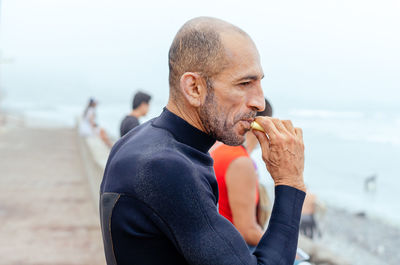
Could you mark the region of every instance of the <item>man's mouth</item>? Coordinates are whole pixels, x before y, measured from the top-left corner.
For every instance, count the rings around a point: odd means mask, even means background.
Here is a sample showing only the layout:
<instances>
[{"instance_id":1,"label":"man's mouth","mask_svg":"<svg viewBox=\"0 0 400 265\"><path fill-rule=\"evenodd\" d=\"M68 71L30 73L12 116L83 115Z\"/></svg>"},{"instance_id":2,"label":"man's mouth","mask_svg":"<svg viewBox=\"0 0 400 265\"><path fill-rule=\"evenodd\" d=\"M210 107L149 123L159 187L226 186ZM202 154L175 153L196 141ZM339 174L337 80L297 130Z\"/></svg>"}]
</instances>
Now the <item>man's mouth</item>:
<instances>
[{"instance_id":1,"label":"man's mouth","mask_svg":"<svg viewBox=\"0 0 400 265\"><path fill-rule=\"evenodd\" d=\"M243 119L245 120L241 120L240 122L245 130L248 131L251 129L251 122L255 119Z\"/></svg>"},{"instance_id":2,"label":"man's mouth","mask_svg":"<svg viewBox=\"0 0 400 265\"><path fill-rule=\"evenodd\" d=\"M249 114L242 116L240 120L236 123L239 123L244 130L244 134L245 133L251 130L251 124L255 119L256 113L249 113Z\"/></svg>"}]
</instances>

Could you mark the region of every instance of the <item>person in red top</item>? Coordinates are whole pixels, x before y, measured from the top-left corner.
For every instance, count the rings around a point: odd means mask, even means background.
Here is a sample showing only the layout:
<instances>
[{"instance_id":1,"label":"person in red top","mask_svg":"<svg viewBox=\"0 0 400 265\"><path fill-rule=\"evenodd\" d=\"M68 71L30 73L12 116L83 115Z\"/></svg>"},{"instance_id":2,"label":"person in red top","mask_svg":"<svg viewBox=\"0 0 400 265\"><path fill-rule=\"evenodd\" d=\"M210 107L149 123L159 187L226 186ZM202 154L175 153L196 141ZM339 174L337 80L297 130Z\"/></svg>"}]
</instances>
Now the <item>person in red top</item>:
<instances>
[{"instance_id":1,"label":"person in red top","mask_svg":"<svg viewBox=\"0 0 400 265\"><path fill-rule=\"evenodd\" d=\"M211 155L214 160L214 169L218 184L219 192L219 213L229 220L237 229L251 248L257 245L263 234L262 227L257 223L256 212L259 198L258 189L258 177L255 165L250 157L250 153L254 150L258 142L255 136L251 131L246 134L246 140L245 145L235 146L230 146L220 143L211 150ZM272 108L269 102L265 100L266 106L265 111L257 113L257 116L272 116Z\"/></svg>"}]
</instances>

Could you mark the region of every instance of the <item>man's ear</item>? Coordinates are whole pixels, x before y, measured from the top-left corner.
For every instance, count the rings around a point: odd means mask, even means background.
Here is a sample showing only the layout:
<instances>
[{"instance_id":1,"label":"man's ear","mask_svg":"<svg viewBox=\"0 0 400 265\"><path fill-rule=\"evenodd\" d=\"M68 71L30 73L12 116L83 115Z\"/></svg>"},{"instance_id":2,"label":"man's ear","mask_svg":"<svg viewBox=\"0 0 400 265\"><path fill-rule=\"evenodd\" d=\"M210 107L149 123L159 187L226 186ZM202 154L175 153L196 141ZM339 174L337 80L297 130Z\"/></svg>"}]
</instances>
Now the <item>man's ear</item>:
<instances>
[{"instance_id":1,"label":"man's ear","mask_svg":"<svg viewBox=\"0 0 400 265\"><path fill-rule=\"evenodd\" d=\"M206 94L206 85L203 79L200 75L201 74L190 72L186 72L181 76L180 81L180 87L184 96L188 103L194 107L200 107L204 98Z\"/></svg>"}]
</instances>

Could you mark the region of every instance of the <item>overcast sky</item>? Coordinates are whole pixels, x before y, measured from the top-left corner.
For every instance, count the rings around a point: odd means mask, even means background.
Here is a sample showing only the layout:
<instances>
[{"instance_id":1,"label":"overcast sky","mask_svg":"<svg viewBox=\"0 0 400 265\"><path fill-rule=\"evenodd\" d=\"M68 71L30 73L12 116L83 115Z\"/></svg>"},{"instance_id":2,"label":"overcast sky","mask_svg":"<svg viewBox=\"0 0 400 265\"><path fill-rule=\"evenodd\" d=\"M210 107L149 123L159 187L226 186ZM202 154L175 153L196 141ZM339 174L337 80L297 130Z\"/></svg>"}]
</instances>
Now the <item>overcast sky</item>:
<instances>
[{"instance_id":1,"label":"overcast sky","mask_svg":"<svg viewBox=\"0 0 400 265\"><path fill-rule=\"evenodd\" d=\"M240 27L250 34L259 49L266 78L263 82L265 94L275 102L293 104L297 101L304 105L313 104L324 106L328 102L393 105L400 101L400 1L330 0L287 1L221 0L184 1L178 0L159 1L83 0L2 0L1 47L4 57L13 57L14 63L2 65L2 84L9 100L24 99L40 101L73 102L79 94L85 98L91 95L117 102L131 95L135 89L140 88L150 91L160 103L165 100L168 83L167 51L175 33L184 22L196 16L214 16L228 21Z\"/></svg>"}]
</instances>

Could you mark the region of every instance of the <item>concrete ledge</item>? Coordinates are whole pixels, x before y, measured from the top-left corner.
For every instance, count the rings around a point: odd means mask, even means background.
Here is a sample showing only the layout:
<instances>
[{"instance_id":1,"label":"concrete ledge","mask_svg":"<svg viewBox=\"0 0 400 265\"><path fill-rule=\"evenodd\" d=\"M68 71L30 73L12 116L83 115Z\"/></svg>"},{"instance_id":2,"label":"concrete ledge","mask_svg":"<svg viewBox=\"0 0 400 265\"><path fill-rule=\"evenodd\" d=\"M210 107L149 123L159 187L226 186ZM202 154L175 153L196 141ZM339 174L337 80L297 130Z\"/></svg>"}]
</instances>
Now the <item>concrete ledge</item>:
<instances>
[{"instance_id":1,"label":"concrete ledge","mask_svg":"<svg viewBox=\"0 0 400 265\"><path fill-rule=\"evenodd\" d=\"M95 136L89 137L85 137L78 135L78 143L82 159L83 164L85 169L92 195L93 201L98 212L100 186L104 172L105 167L108 157L110 150L99 137Z\"/></svg>"}]
</instances>

